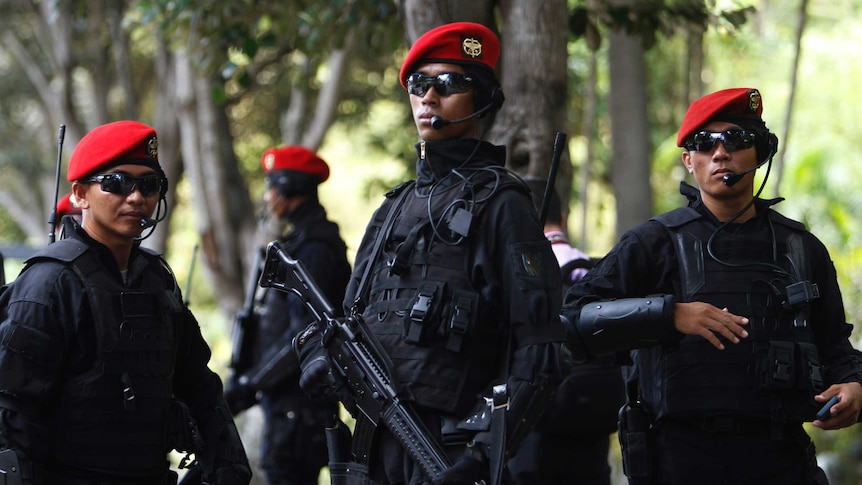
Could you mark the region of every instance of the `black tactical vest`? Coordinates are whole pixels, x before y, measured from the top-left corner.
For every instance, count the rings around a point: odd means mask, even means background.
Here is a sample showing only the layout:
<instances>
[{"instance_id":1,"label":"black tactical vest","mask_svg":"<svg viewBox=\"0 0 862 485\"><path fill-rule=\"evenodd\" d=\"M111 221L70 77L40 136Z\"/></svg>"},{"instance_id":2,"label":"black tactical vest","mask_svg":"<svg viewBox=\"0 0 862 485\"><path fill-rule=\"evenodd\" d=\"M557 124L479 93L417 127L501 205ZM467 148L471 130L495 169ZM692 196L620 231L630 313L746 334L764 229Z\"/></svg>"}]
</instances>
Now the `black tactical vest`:
<instances>
[{"instance_id":1,"label":"black tactical vest","mask_svg":"<svg viewBox=\"0 0 862 485\"><path fill-rule=\"evenodd\" d=\"M410 398L432 409L460 416L466 414L475 403L482 386L499 373L507 331L498 319L493 318L497 309L488 308L487 298L474 283L472 249L484 235L476 230L483 210L495 194L510 188L525 188L504 172L494 175L486 171L473 176L470 183L460 183L446 190L432 191L430 196L418 194L410 184L401 190L410 190L390 231L381 228L394 196L382 206L372 224L376 227L378 237L387 237L381 252L374 264L364 318L391 358L398 382Z\"/></svg>"},{"instance_id":2,"label":"black tactical vest","mask_svg":"<svg viewBox=\"0 0 862 485\"><path fill-rule=\"evenodd\" d=\"M97 357L91 368L65 379L58 406L56 446L54 455L62 462L58 465L75 469L98 470L118 475L137 476L158 475L164 472L166 456L172 447L168 442L168 415L171 410L174 368L176 359L179 326L176 322L183 309L171 274L161 270L163 264L158 256L142 251L142 256L151 260L140 285L146 292L128 291L102 267L97 255L82 242L72 239L55 242L39 254L38 258L58 261L71 267L82 281L93 320L83 325L91 325L97 340Z\"/></svg>"},{"instance_id":3,"label":"black tactical vest","mask_svg":"<svg viewBox=\"0 0 862 485\"><path fill-rule=\"evenodd\" d=\"M812 397L823 390L822 369L808 315L809 300L816 298L816 287L806 280L811 273L803 241L803 226L770 210L765 229L753 238L749 232L737 239L731 232L720 231L711 248L720 261L708 255L707 243L717 227L691 208L682 208L654 218L665 226L673 239L680 269L681 287L676 290L680 302L703 301L749 318L749 337L720 351L699 336L686 336L676 345L652 349L653 364L663 377L651 387L655 394L648 401L662 403L658 416L708 416L720 413L743 417L768 418L776 421L812 419L817 405ZM800 290L809 297L799 297Z\"/></svg>"}]
</instances>

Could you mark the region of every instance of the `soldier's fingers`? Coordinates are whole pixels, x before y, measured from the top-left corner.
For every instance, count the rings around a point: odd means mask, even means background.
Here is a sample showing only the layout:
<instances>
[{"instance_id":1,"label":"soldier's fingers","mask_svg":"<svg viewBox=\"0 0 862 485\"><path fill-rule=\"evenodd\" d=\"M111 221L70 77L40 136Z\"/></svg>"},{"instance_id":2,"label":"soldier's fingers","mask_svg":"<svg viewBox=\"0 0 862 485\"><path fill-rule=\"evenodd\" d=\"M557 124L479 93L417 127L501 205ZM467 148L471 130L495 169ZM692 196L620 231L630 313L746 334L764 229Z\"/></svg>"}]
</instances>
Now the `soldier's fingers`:
<instances>
[{"instance_id":1,"label":"soldier's fingers","mask_svg":"<svg viewBox=\"0 0 862 485\"><path fill-rule=\"evenodd\" d=\"M746 317L739 316L732 314L725 307L721 313L722 314L716 318L723 327L728 329L737 336L744 338L748 336L748 333L743 326L749 324L749 319Z\"/></svg>"},{"instance_id":2,"label":"soldier's fingers","mask_svg":"<svg viewBox=\"0 0 862 485\"><path fill-rule=\"evenodd\" d=\"M699 334L709 342L715 347L720 350L724 350L725 346L712 330L706 327L703 332Z\"/></svg>"}]
</instances>

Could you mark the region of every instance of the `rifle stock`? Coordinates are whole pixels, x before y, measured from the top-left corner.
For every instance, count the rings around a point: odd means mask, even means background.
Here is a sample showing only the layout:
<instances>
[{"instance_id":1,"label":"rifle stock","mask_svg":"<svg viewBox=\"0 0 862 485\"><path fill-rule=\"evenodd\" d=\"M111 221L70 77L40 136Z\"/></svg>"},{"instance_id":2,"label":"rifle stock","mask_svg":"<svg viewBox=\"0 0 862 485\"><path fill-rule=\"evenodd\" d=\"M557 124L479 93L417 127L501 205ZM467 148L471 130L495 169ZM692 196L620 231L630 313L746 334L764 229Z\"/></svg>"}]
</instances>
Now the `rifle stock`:
<instances>
[{"instance_id":1,"label":"rifle stock","mask_svg":"<svg viewBox=\"0 0 862 485\"><path fill-rule=\"evenodd\" d=\"M342 382L349 393L357 412L356 419L364 419L374 430L382 423L390 431L429 478L434 478L449 467L450 463L441 445L435 441L410 405L400 399L396 392L387 358L373 334L369 332L362 321L354 316L336 319L334 309L300 261L293 259L274 242L269 244L259 286L293 293L299 297L313 315L322 331L322 343L333 363L333 375Z\"/></svg>"}]
</instances>

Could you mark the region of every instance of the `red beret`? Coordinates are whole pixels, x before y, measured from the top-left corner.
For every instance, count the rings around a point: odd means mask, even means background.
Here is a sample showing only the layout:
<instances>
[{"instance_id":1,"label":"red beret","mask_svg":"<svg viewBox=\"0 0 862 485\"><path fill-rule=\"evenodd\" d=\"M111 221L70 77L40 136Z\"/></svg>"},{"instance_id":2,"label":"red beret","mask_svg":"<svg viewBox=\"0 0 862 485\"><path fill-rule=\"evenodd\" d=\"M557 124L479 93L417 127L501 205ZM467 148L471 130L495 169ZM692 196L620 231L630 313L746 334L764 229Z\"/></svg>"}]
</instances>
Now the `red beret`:
<instances>
[{"instance_id":1,"label":"red beret","mask_svg":"<svg viewBox=\"0 0 862 485\"><path fill-rule=\"evenodd\" d=\"M489 29L483 25L469 22L456 22L437 27L420 36L409 51L402 65L400 72L400 83L406 88L406 80L414 71L414 67L420 63L440 62L458 64L470 63L486 67L493 73L500 53L500 44L496 35Z\"/></svg>"},{"instance_id":2,"label":"red beret","mask_svg":"<svg viewBox=\"0 0 862 485\"><path fill-rule=\"evenodd\" d=\"M330 173L329 168L326 162L309 149L301 146L286 146L279 148L271 148L265 151L262 156L262 165L266 173L282 170L287 170L301 172L317 177L320 184L328 179Z\"/></svg>"},{"instance_id":3,"label":"red beret","mask_svg":"<svg viewBox=\"0 0 862 485\"><path fill-rule=\"evenodd\" d=\"M151 127L136 121L125 120L105 124L95 128L85 135L76 146L71 156L67 176L68 181L75 181L117 165L124 164L139 164L158 168L158 143L155 130Z\"/></svg>"},{"instance_id":4,"label":"red beret","mask_svg":"<svg viewBox=\"0 0 862 485\"><path fill-rule=\"evenodd\" d=\"M65 215L73 215L82 213L82 209L73 203L71 199L71 193L66 193L58 202L56 208L56 215L57 221Z\"/></svg>"},{"instance_id":5,"label":"red beret","mask_svg":"<svg viewBox=\"0 0 862 485\"><path fill-rule=\"evenodd\" d=\"M682 147L686 139L699 128L711 121L724 117L736 117L756 119L760 120L763 108L760 92L756 89L750 88L732 88L715 92L699 98L690 105L684 117L678 133L677 145Z\"/></svg>"}]
</instances>

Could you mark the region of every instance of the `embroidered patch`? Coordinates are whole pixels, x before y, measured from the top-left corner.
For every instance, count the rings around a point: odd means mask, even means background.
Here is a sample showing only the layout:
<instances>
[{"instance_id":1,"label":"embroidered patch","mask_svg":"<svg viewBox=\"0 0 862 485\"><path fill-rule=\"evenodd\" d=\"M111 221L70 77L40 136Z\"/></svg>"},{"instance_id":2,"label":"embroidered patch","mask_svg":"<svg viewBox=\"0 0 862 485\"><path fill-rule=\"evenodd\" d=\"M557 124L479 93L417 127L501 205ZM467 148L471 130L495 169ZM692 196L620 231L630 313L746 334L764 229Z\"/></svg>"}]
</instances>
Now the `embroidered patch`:
<instances>
[{"instance_id":1,"label":"embroidered patch","mask_svg":"<svg viewBox=\"0 0 862 485\"><path fill-rule=\"evenodd\" d=\"M543 275L542 266L542 257L540 253L533 251L535 252L526 252L521 254L520 258L524 269L527 275L537 277Z\"/></svg>"}]
</instances>

